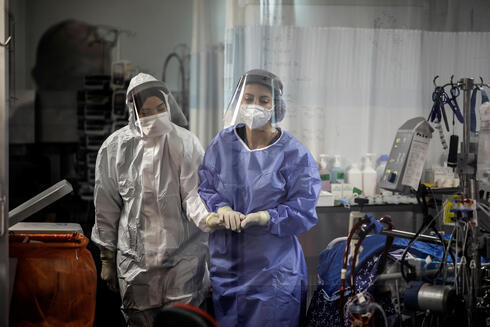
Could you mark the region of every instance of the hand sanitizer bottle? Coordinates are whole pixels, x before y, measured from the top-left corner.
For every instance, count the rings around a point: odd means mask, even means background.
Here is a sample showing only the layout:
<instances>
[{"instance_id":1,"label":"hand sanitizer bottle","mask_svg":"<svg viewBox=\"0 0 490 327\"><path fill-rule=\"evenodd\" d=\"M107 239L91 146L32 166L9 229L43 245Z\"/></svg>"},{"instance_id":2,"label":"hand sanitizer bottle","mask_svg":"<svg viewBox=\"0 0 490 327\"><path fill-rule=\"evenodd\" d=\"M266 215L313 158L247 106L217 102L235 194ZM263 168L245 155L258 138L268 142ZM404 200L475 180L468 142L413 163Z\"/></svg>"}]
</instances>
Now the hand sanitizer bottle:
<instances>
[{"instance_id":1,"label":"hand sanitizer bottle","mask_svg":"<svg viewBox=\"0 0 490 327\"><path fill-rule=\"evenodd\" d=\"M339 155L335 155L334 158L335 158L334 165L331 171L331 182L334 183L344 183L344 170L341 166L341 156Z\"/></svg>"},{"instance_id":2,"label":"hand sanitizer bottle","mask_svg":"<svg viewBox=\"0 0 490 327\"><path fill-rule=\"evenodd\" d=\"M356 163L352 163L351 167L347 172L347 182L359 190L362 190L362 175L361 171Z\"/></svg>"},{"instance_id":3,"label":"hand sanitizer bottle","mask_svg":"<svg viewBox=\"0 0 490 327\"><path fill-rule=\"evenodd\" d=\"M376 192L376 182L377 176L376 172L372 166L372 163L371 158L372 154L367 154L364 158L364 167L362 171L363 188L363 194L366 196L374 196Z\"/></svg>"}]
</instances>

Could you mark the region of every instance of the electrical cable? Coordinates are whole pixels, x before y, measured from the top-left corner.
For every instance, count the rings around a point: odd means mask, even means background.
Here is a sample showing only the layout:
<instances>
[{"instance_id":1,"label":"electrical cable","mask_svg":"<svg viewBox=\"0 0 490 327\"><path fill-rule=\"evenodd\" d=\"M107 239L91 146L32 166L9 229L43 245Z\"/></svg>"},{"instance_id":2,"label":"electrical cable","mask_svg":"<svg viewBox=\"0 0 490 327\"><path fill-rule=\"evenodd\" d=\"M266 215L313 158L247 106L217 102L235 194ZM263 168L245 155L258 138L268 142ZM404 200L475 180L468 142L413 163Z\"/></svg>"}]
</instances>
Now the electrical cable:
<instances>
[{"instance_id":1,"label":"electrical cable","mask_svg":"<svg viewBox=\"0 0 490 327\"><path fill-rule=\"evenodd\" d=\"M409 249L415 241L420 235L424 233L427 228L434 228L433 225L434 221L442 214L442 210L437 212L439 213L429 221L430 217L431 217L428 213L428 207L423 193L427 188L425 185L421 184L419 188L415 194L417 201L421 208L424 215L424 221L419 229L415 235L410 241L403 253L401 259L401 264L400 268L403 279L407 282L409 281L408 277L405 271L405 266L413 267L406 262L405 259ZM436 230L436 233L441 241L443 248L445 244L442 239L442 238ZM442 269L442 265L440 268Z\"/></svg>"},{"instance_id":2,"label":"electrical cable","mask_svg":"<svg viewBox=\"0 0 490 327\"><path fill-rule=\"evenodd\" d=\"M464 224L465 235L463 243L463 246L462 251L464 255L466 251L466 246L468 237L469 227L467 223Z\"/></svg>"},{"instance_id":3,"label":"electrical cable","mask_svg":"<svg viewBox=\"0 0 490 327\"><path fill-rule=\"evenodd\" d=\"M479 207L481 211L487 215L487 217L490 217L490 211L489 207L481 203L478 203L478 207Z\"/></svg>"},{"instance_id":4,"label":"electrical cable","mask_svg":"<svg viewBox=\"0 0 490 327\"><path fill-rule=\"evenodd\" d=\"M434 225L431 225L431 227L433 231L438 237L442 245L443 249L443 258L438 270L436 274L434 275L433 279L434 281L441 272L446 260L447 260L447 253L449 252L453 261L454 262L455 262L455 258L451 251L450 251L449 247L447 248L446 249L446 244L444 240L437 230L436 229Z\"/></svg>"},{"instance_id":5,"label":"electrical cable","mask_svg":"<svg viewBox=\"0 0 490 327\"><path fill-rule=\"evenodd\" d=\"M442 245L443 249L443 257L446 256L445 248L445 244L443 239L442 238L442 237L433 224L431 224L430 227L435 234L436 234L440 241ZM443 267L443 263L441 262L437 271L433 278L433 281L435 281L437 277L441 272Z\"/></svg>"},{"instance_id":6,"label":"electrical cable","mask_svg":"<svg viewBox=\"0 0 490 327\"><path fill-rule=\"evenodd\" d=\"M389 327L388 320L385 312L383 308L378 303L374 302L370 304L370 306L378 310L381 314L383 318L384 324L387 327Z\"/></svg>"},{"instance_id":7,"label":"electrical cable","mask_svg":"<svg viewBox=\"0 0 490 327\"><path fill-rule=\"evenodd\" d=\"M394 236L388 236L386 239L385 246L378 264L377 273L375 274L381 274L384 270L386 263L388 255L389 250L390 250L394 240ZM388 225L388 230L392 230L394 229L394 225L391 221L391 217L389 216L384 216L377 220L381 221L380 222Z\"/></svg>"},{"instance_id":8,"label":"electrical cable","mask_svg":"<svg viewBox=\"0 0 490 327\"><path fill-rule=\"evenodd\" d=\"M401 272L403 279L407 282L409 281L408 277L406 274L404 269L406 264L409 265L405 262L405 258L409 249L418 237L426 230L427 224L423 223L418 230L415 235L410 241L407 246L404 250L402 254L400 262L401 266L400 265Z\"/></svg>"},{"instance_id":9,"label":"electrical cable","mask_svg":"<svg viewBox=\"0 0 490 327\"><path fill-rule=\"evenodd\" d=\"M458 256L458 246L460 239L460 228L459 223L455 222L456 233L455 237L456 236L455 248L456 260ZM459 268L456 264L455 269L455 283L456 295L460 296L459 295L459 280L458 282L459 276Z\"/></svg>"},{"instance_id":10,"label":"electrical cable","mask_svg":"<svg viewBox=\"0 0 490 327\"><path fill-rule=\"evenodd\" d=\"M425 321L427 317L427 312L424 316L424 317L421 323L421 327L425 327Z\"/></svg>"},{"instance_id":11,"label":"electrical cable","mask_svg":"<svg viewBox=\"0 0 490 327\"><path fill-rule=\"evenodd\" d=\"M428 187L429 190L432 194L433 201L435 206L436 212L439 212L439 208L437 204L437 200L436 199L435 194L432 188Z\"/></svg>"},{"instance_id":12,"label":"electrical cable","mask_svg":"<svg viewBox=\"0 0 490 327\"><path fill-rule=\"evenodd\" d=\"M425 226L423 223L415 235L410 241L407 246L404 250L401 257L400 262L400 266L401 274L404 280L408 283L409 281L408 277L405 272L405 265L409 265L409 269L411 267L405 260L408 250L416 239L417 239L422 232Z\"/></svg>"},{"instance_id":13,"label":"electrical cable","mask_svg":"<svg viewBox=\"0 0 490 327\"><path fill-rule=\"evenodd\" d=\"M457 226L455 226L452 231L449 238L446 252L445 252L441 265L444 264L445 266L442 282L444 286L446 284L447 272L447 254L450 250L451 243L454 235L455 235ZM453 256L453 262L454 270L456 273L456 268L457 262L455 258Z\"/></svg>"},{"instance_id":14,"label":"electrical cable","mask_svg":"<svg viewBox=\"0 0 490 327\"><path fill-rule=\"evenodd\" d=\"M441 210L438 214L429 221L427 219L421 226L415 235L410 241L404 251L400 260L401 266L400 268L403 279L407 282L409 281L407 276L404 270L405 266L409 263L405 263L405 258L407 254L408 251L412 245L418 238L420 235L424 233L427 229L442 213L442 211Z\"/></svg>"},{"instance_id":15,"label":"electrical cable","mask_svg":"<svg viewBox=\"0 0 490 327\"><path fill-rule=\"evenodd\" d=\"M461 268L462 272L461 273L461 278L462 294L464 297L465 293L465 290L469 288L469 282L467 279L468 272L466 253L466 247L468 236L469 227L467 223L465 223L463 227L464 233L465 233L464 240L462 244L462 255Z\"/></svg>"}]
</instances>

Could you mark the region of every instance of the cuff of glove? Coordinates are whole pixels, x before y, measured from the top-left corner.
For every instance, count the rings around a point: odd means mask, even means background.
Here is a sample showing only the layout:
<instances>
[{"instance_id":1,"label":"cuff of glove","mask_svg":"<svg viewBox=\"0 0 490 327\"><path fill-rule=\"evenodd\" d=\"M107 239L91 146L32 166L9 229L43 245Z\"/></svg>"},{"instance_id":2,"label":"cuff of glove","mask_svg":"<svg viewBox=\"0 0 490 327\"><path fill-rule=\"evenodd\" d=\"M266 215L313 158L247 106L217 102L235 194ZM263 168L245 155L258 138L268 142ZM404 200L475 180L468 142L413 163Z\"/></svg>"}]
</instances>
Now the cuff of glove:
<instances>
[{"instance_id":1,"label":"cuff of glove","mask_svg":"<svg viewBox=\"0 0 490 327\"><path fill-rule=\"evenodd\" d=\"M263 221L263 225L268 226L270 222L270 215L268 211L261 211L257 213L260 214L260 217L262 223Z\"/></svg>"},{"instance_id":2,"label":"cuff of glove","mask_svg":"<svg viewBox=\"0 0 490 327\"><path fill-rule=\"evenodd\" d=\"M102 249L100 252L100 257L102 262L107 261L113 261L115 256L113 251Z\"/></svg>"},{"instance_id":3,"label":"cuff of glove","mask_svg":"<svg viewBox=\"0 0 490 327\"><path fill-rule=\"evenodd\" d=\"M233 211L234 210L230 207L228 206L224 206L220 208L217 211L218 214L229 211Z\"/></svg>"},{"instance_id":4,"label":"cuff of glove","mask_svg":"<svg viewBox=\"0 0 490 327\"><path fill-rule=\"evenodd\" d=\"M209 230L207 231L213 231L219 229L225 228L224 224L221 222L217 213L210 213L206 218L206 225Z\"/></svg>"},{"instance_id":5,"label":"cuff of glove","mask_svg":"<svg viewBox=\"0 0 490 327\"><path fill-rule=\"evenodd\" d=\"M216 213L211 213L206 217L205 222L208 227L211 227L210 222L211 219L219 218L218 217Z\"/></svg>"}]
</instances>

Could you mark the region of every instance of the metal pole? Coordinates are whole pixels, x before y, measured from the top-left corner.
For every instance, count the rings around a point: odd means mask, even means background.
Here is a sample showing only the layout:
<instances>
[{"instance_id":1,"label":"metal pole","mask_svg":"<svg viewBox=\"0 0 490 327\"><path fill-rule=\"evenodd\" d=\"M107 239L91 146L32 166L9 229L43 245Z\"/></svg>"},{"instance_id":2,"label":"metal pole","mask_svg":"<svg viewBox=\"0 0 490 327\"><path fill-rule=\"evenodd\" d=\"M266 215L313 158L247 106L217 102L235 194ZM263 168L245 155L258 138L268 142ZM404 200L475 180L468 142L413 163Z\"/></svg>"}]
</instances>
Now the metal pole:
<instances>
[{"instance_id":1,"label":"metal pole","mask_svg":"<svg viewBox=\"0 0 490 327\"><path fill-rule=\"evenodd\" d=\"M460 81L464 95L463 115L464 119L463 130L463 138L461 160L458 160L460 179L462 183L462 187L463 197L467 198L476 199L475 166L477 152L471 146L471 138L472 136L470 127L471 125L471 94L475 86L472 78L464 78ZM471 236L469 237L470 247L468 254L463 255L469 255L471 275L469 276L470 282L469 288L467 292L463 292L467 313L468 325L472 327L473 321L473 312L475 300L480 294L480 269L481 263L478 249L476 228L473 226L469 226ZM463 270L463 276L462 281L464 286L465 267Z\"/></svg>"},{"instance_id":2,"label":"metal pole","mask_svg":"<svg viewBox=\"0 0 490 327\"><path fill-rule=\"evenodd\" d=\"M465 197L471 197L472 194L471 189L471 176L468 172L468 162L471 156L470 153L470 142L471 132L470 128L471 116L470 108L471 102L471 93L474 87L474 83L472 78L463 78L460 82L462 85L464 96L463 115L464 119L463 130L463 134L462 151L461 155L463 159L463 164L460 170L462 172L461 176L462 188L463 193Z\"/></svg>"},{"instance_id":3,"label":"metal pole","mask_svg":"<svg viewBox=\"0 0 490 327\"><path fill-rule=\"evenodd\" d=\"M408 239L412 239L414 238L416 234L414 233L398 230L382 230L381 234L389 236L399 237ZM424 242L435 244L441 244L439 238L432 236L420 234L417 239Z\"/></svg>"}]
</instances>

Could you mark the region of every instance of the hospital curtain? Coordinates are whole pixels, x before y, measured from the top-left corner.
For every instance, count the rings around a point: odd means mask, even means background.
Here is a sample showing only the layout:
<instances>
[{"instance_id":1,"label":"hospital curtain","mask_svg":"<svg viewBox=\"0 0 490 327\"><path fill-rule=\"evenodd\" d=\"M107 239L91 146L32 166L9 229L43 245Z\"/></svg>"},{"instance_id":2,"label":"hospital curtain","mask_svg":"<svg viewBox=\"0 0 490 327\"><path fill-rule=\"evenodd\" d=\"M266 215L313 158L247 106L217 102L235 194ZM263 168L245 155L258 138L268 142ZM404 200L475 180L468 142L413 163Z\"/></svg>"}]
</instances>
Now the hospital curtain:
<instances>
[{"instance_id":1,"label":"hospital curtain","mask_svg":"<svg viewBox=\"0 0 490 327\"><path fill-rule=\"evenodd\" d=\"M435 10L430 1L399 1L404 5L392 6L386 1L365 1L356 3L374 3L365 10L356 6L338 6L339 2L331 1L301 1L243 0L227 2L227 20L225 38L224 96L227 101L241 74L252 68L266 69L278 75L283 82L287 109L286 116L280 126L294 135L317 157L321 153L344 155L347 164L358 161L366 153L389 153L397 129L407 120L416 116L427 117L432 105L431 97L433 76L440 75L440 83L448 82L452 73L456 78L467 77L490 79L490 33L486 31L458 31L465 22L457 21L458 8L449 6L455 1L446 1L451 12L439 15L437 24L430 20ZM443 153L437 134L433 134L430 161L439 163L447 154ZM339 15L349 18L350 22L334 22ZM456 133L460 133L462 128L456 127ZM462 96L458 99L462 108Z\"/></svg>"},{"instance_id":2,"label":"hospital curtain","mask_svg":"<svg viewBox=\"0 0 490 327\"><path fill-rule=\"evenodd\" d=\"M223 93L223 74L224 61L223 57L224 51L223 41L224 33L224 14L225 2L221 0L210 0L204 1L198 0L194 0L193 7L193 31L191 53L190 86L190 129L199 139L205 148L222 127Z\"/></svg>"}]
</instances>

